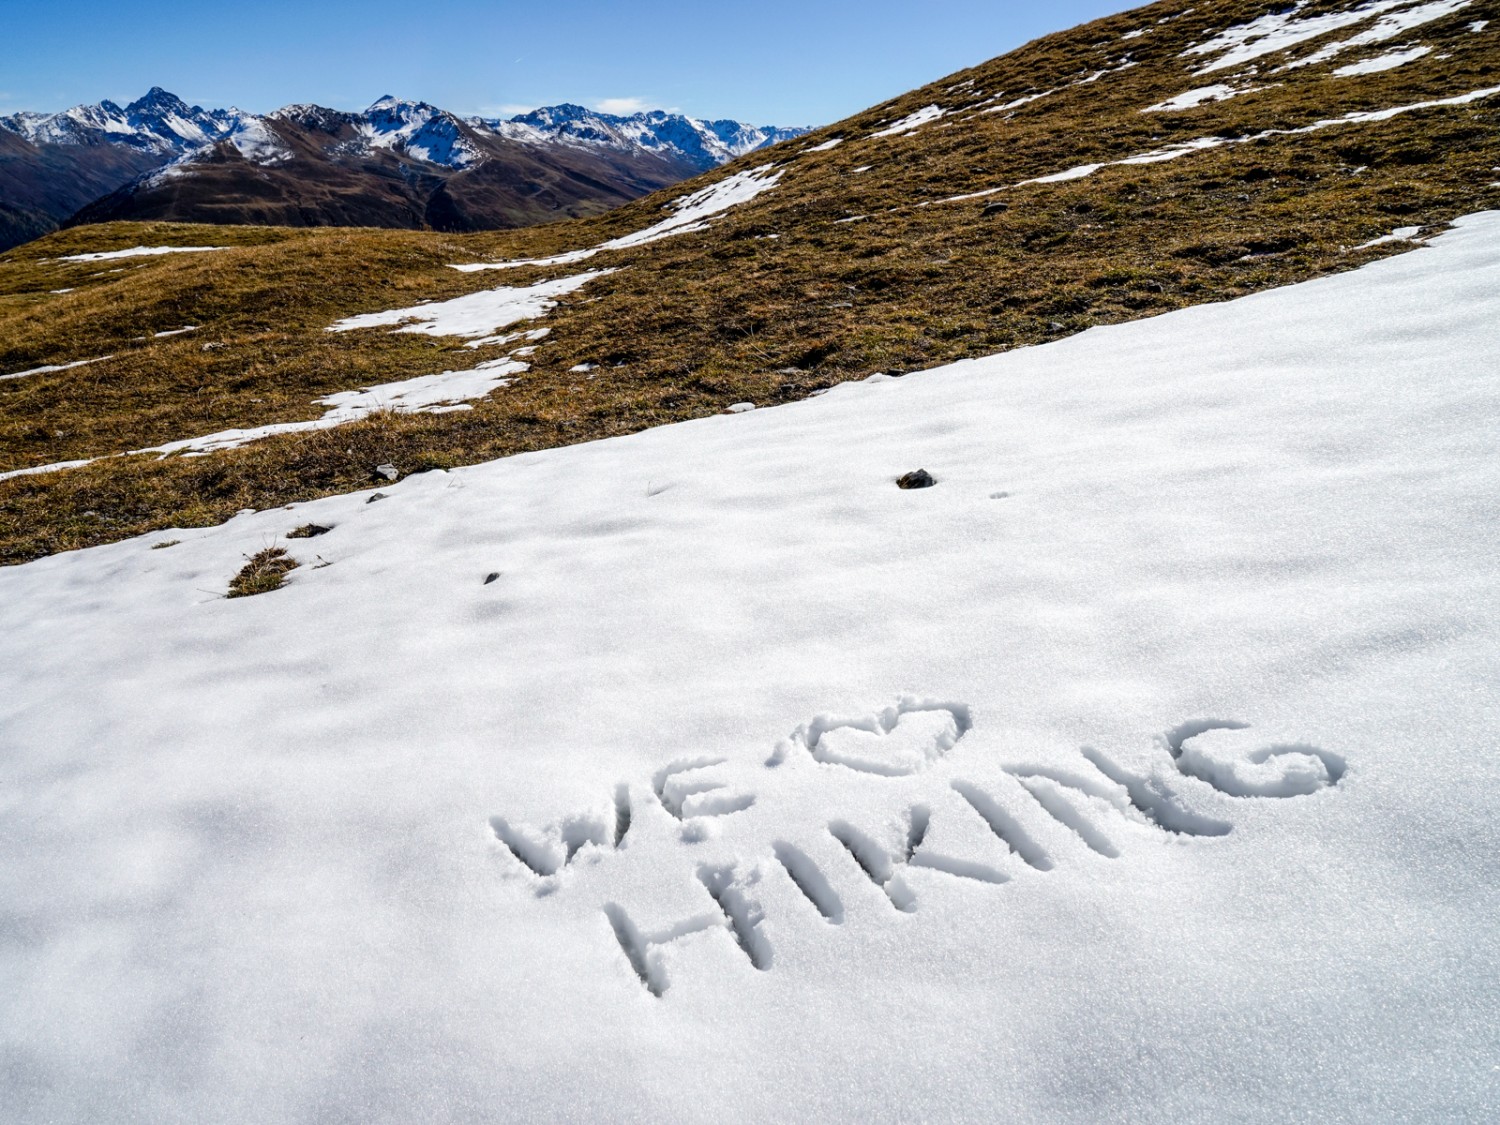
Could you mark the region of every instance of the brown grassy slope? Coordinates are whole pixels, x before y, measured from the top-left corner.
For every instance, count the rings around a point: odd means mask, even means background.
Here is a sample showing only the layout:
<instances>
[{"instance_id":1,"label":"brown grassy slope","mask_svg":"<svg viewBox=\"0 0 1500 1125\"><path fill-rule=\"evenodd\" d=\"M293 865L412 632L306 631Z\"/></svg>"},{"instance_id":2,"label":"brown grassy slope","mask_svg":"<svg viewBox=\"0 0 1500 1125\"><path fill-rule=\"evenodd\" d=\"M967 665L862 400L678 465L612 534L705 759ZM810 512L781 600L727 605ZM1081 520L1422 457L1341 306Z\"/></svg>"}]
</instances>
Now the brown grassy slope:
<instances>
[{"instance_id":1,"label":"brown grassy slope","mask_svg":"<svg viewBox=\"0 0 1500 1125\"><path fill-rule=\"evenodd\" d=\"M627 267L575 293L543 323L552 328L526 375L465 414L381 416L332 431L274 439L200 458L110 460L72 471L0 481L0 559L9 562L167 527L210 524L231 514L368 485L372 466L389 460L407 473L616 434L717 411L737 400L772 405L875 370L903 372L1346 269L1402 246L1347 250L1401 225L1437 228L1457 215L1500 205L1500 98L1216 148L1168 162L1106 168L1085 179L1017 187L977 201L937 201L1210 135L1237 137L1500 86L1500 0L1484 0L1384 45L1342 55L1331 64L1272 74L1273 68L1361 29L1351 28L1241 69L1196 76L1181 51L1224 28L1285 5L1260 0L1170 1L1050 37L831 127L599 218L510 232L462 236L400 232L114 225L59 233L0 258L0 372L114 353L112 361L0 384L0 471L118 452L231 427L317 417L316 395L471 365L500 353L380 328L330 335L325 326L343 316L565 275L579 266L460 275L448 263L538 256L587 246L655 222L667 200L743 169L776 162L786 169L777 188L713 220L711 230L599 256L587 264ZM74 265L46 260L86 250L172 244L234 246L221 253ZM1140 109L1195 87L1236 80L1269 89L1179 113L1143 114ZM1333 68L1409 41L1433 45L1431 55L1382 74L1336 78ZM950 114L903 137L869 139L870 132L930 103ZM1010 113L979 112L1029 93L1057 90ZM200 331L162 340L137 338L190 323ZM807 150L836 135L847 139L827 153ZM568 370L583 361L602 365L591 377Z\"/></svg>"}]
</instances>

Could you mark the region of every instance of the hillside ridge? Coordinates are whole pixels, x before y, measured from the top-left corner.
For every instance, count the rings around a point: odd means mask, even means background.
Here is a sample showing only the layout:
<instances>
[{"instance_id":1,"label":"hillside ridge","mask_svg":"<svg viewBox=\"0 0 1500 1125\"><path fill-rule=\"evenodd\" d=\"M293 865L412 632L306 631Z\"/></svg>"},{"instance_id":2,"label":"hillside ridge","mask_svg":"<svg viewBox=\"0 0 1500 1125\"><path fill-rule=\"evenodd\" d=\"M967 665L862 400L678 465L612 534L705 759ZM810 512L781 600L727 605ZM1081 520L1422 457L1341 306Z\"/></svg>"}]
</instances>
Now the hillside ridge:
<instances>
[{"instance_id":1,"label":"hillside ridge","mask_svg":"<svg viewBox=\"0 0 1500 1125\"><path fill-rule=\"evenodd\" d=\"M1263 0L1166 1L1043 38L807 135L737 158L695 180L599 216L510 232L461 235L120 224L66 231L0 258L0 375L50 369L0 382L0 474L29 473L0 480L0 550L7 561L365 486L376 464L407 474L597 438L746 406L772 406L878 373L896 375L1333 273L1412 248L1459 216L1500 206L1500 11L1496 0L1273 3ZM228 249L102 261L69 258L170 244ZM330 418L347 395L363 395L358 411Z\"/></svg>"}]
</instances>

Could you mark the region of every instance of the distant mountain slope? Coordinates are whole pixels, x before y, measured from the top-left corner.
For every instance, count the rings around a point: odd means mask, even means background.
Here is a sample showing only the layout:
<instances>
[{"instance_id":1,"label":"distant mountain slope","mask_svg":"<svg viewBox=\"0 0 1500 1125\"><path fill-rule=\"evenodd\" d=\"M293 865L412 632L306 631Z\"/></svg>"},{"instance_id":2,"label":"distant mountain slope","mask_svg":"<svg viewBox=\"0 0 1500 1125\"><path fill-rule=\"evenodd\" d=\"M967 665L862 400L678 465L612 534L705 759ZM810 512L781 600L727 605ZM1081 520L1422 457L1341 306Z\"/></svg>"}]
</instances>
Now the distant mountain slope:
<instances>
[{"instance_id":1,"label":"distant mountain slope","mask_svg":"<svg viewBox=\"0 0 1500 1125\"><path fill-rule=\"evenodd\" d=\"M1416 247L1459 215L1500 208L1500 0L1170 0L1054 35L600 217L485 234L120 225L74 229L0 258L0 376L0 440L0 474L74 466L0 481L0 558L14 559L364 486L378 464L409 473L597 438L750 404L769 406L877 374L902 374L1333 273ZM166 246L227 246L218 252L100 260L92 255ZM245 137L246 165L274 174L282 157ZM483 129L461 121L452 146L489 144ZM467 387L426 414L433 388ZM262 438L234 449L236 429Z\"/></svg>"},{"instance_id":2,"label":"distant mountain slope","mask_svg":"<svg viewBox=\"0 0 1500 1125\"><path fill-rule=\"evenodd\" d=\"M362 225L469 230L518 226L556 218L596 214L770 143L802 134L802 129L758 128L730 121L706 122L660 111L619 118L570 105L545 108L509 121L463 118L426 103L383 97L362 114L294 104L266 116L191 106L159 87L123 108L108 101L55 114L22 113L0 119L0 247L13 245L65 223L137 219L292 225Z\"/></svg>"}]
</instances>

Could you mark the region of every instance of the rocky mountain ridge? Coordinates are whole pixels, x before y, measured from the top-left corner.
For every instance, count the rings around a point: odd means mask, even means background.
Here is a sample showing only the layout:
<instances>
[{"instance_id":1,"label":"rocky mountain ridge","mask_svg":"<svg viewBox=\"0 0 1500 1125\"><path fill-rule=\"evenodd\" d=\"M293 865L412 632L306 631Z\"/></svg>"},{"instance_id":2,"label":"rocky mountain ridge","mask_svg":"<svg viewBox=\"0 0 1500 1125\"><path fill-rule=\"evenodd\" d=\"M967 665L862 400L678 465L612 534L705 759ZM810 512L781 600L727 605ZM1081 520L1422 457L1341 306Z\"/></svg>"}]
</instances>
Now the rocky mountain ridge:
<instances>
[{"instance_id":1,"label":"rocky mountain ridge","mask_svg":"<svg viewBox=\"0 0 1500 1125\"><path fill-rule=\"evenodd\" d=\"M805 130L699 119L660 111L617 117L570 104L543 108L506 120L465 117L425 102L383 96L361 113L295 103L264 115L192 105L158 86L123 108L108 100L51 114L24 112L0 118L0 246L16 244L58 225L125 218L191 221L489 229L599 212ZM480 183L449 183L464 172Z\"/></svg>"}]
</instances>

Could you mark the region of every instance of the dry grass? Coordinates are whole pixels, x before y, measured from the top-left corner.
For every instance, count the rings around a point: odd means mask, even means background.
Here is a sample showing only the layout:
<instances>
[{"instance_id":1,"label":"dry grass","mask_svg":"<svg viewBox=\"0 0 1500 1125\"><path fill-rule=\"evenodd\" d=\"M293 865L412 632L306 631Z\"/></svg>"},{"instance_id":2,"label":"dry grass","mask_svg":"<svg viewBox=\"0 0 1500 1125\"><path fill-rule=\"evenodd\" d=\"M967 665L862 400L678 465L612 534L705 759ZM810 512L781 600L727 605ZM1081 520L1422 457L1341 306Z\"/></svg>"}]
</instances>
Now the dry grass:
<instances>
[{"instance_id":1,"label":"dry grass","mask_svg":"<svg viewBox=\"0 0 1500 1125\"><path fill-rule=\"evenodd\" d=\"M273 591L285 585L285 575L300 565L284 548L269 547L250 557L244 567L230 582L227 597L234 598L252 596Z\"/></svg>"},{"instance_id":2,"label":"dry grass","mask_svg":"<svg viewBox=\"0 0 1500 1125\"><path fill-rule=\"evenodd\" d=\"M1029 186L965 203L935 201L1209 134L1234 137L1500 85L1500 2L1478 3L1418 34L1443 49L1397 70L1357 79L1331 77L1330 67L1298 69L1274 89L1178 114L1141 114L1138 109L1212 80L1190 76L1177 54L1210 31L1276 7L1263 1L1214 4L1125 44L1122 33L1194 5L1183 0L1057 35L801 140L746 158L718 175L776 160L790 162L778 188L714 220L712 230L595 258L589 265L630 267L592 283L557 308L529 373L464 414L376 416L336 430L290 436L200 458L128 458L0 482L0 561L10 562L169 527L211 525L244 508L261 508L369 486L371 467L389 461L405 474L587 440L716 412L739 400L775 405L874 371L904 372L1345 270L1403 247L1347 250L1400 225L1436 229L1460 214L1500 206L1500 99L1220 148L1166 163L1109 168L1083 180ZM0 257L0 372L114 353L112 361L0 384L0 470L105 455L232 427L316 418L315 396L475 364L499 352L380 329L330 335L325 327L339 317L561 275L559 268L460 275L449 262L539 256L589 245L655 221L667 194L591 220L462 237L418 232L115 225L66 231ZM44 261L68 252L167 243L234 246L226 252L80 265ZM1140 65L1025 105L1013 115L976 113L974 89L1014 96L1056 87L1121 61L1128 52ZM879 126L931 102L954 113L906 137L860 140ZM835 134L850 139L828 153L798 155ZM199 331L160 340L148 334L189 324ZM1463 29L1486 15L1498 20L1484 35Z\"/></svg>"}]
</instances>

